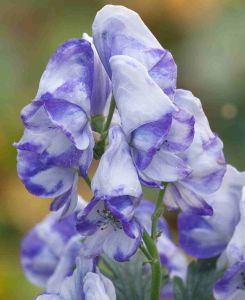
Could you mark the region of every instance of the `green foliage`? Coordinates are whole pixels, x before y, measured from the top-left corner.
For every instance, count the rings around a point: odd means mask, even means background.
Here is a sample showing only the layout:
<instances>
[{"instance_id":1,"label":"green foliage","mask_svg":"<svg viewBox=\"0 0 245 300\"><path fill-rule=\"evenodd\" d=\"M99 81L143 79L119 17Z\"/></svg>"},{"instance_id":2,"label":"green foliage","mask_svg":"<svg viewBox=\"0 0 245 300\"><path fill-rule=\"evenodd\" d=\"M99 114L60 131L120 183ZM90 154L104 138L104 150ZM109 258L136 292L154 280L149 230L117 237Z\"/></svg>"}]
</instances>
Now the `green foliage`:
<instances>
[{"instance_id":1,"label":"green foliage","mask_svg":"<svg viewBox=\"0 0 245 300\"><path fill-rule=\"evenodd\" d=\"M210 259L202 259L195 261L191 262L188 268L187 279L185 284L181 278L175 277L173 281L173 287L175 300L209 300L213 299L212 294L213 287L218 278L222 276L223 271L216 271L216 262L217 258L212 258Z\"/></svg>"},{"instance_id":2,"label":"green foliage","mask_svg":"<svg viewBox=\"0 0 245 300\"><path fill-rule=\"evenodd\" d=\"M144 257L141 253L137 253L129 262L124 262L122 263L114 261L103 255L102 261L100 264L100 269L105 275L111 279L116 289L117 296L117 300L123 300L127 299L134 300L146 300L150 299L151 275L150 265L144 263Z\"/></svg>"}]
</instances>

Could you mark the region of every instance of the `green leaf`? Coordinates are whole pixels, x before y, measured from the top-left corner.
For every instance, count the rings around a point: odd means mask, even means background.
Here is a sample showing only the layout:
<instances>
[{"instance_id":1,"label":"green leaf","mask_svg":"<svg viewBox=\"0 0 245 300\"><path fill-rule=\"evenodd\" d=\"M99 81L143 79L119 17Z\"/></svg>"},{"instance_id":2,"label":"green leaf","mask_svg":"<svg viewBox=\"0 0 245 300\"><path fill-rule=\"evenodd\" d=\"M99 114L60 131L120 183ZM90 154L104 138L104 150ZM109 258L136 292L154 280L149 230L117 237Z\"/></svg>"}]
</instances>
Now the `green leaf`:
<instances>
[{"instance_id":1,"label":"green leaf","mask_svg":"<svg viewBox=\"0 0 245 300\"><path fill-rule=\"evenodd\" d=\"M218 278L222 277L223 271L216 271L216 265L217 257L209 259L202 259L195 261L191 262L188 268L186 284L183 282L181 278L175 277L173 281L173 287L175 300L209 300L213 299L212 294L213 287Z\"/></svg>"},{"instance_id":2,"label":"green leaf","mask_svg":"<svg viewBox=\"0 0 245 300\"><path fill-rule=\"evenodd\" d=\"M117 262L105 256L102 257L102 260L99 266L101 271L108 277L111 279L116 289L117 296L117 300L123 300L127 299L134 300L150 300L151 274L151 269L149 265L145 265L144 260L144 256L138 253L133 256L129 262Z\"/></svg>"},{"instance_id":3,"label":"green leaf","mask_svg":"<svg viewBox=\"0 0 245 300\"><path fill-rule=\"evenodd\" d=\"M173 281L173 285L174 299L176 300L180 300L187 299L186 290L185 285L182 279L178 277L174 277Z\"/></svg>"}]
</instances>

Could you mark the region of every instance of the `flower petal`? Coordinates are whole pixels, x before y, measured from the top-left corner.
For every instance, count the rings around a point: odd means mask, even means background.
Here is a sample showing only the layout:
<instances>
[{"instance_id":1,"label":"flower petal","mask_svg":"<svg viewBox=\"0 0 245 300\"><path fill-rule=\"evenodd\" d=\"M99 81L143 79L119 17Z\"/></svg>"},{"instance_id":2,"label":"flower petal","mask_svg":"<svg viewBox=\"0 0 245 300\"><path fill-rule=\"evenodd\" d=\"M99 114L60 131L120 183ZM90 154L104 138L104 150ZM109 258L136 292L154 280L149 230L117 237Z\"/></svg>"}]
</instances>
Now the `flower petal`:
<instances>
[{"instance_id":1,"label":"flower petal","mask_svg":"<svg viewBox=\"0 0 245 300\"><path fill-rule=\"evenodd\" d=\"M190 174L191 170L187 164L180 158L174 154L169 152L167 152L160 150L154 156L150 164L142 171L140 173L149 178L153 181L159 182L159 183L163 181L166 182L170 182L180 180L184 178Z\"/></svg>"},{"instance_id":2,"label":"flower petal","mask_svg":"<svg viewBox=\"0 0 245 300\"><path fill-rule=\"evenodd\" d=\"M136 59L144 65L151 76L164 91L168 96L172 97L174 93L176 85L177 68L171 54L163 48L143 22L137 13L127 8L120 6L106 5L96 15L93 25L93 34L94 42L100 57L110 77L111 75L111 71L109 61L112 56L121 54L130 56Z\"/></svg>"},{"instance_id":3,"label":"flower petal","mask_svg":"<svg viewBox=\"0 0 245 300\"><path fill-rule=\"evenodd\" d=\"M165 137L168 133L170 129L172 118L170 114L169 117L165 117L161 120L145 124L134 130L131 136L131 141L130 143L133 149L134 160L138 168L142 170L147 167L151 161L153 156L156 152L161 146L163 142Z\"/></svg>"},{"instance_id":4,"label":"flower petal","mask_svg":"<svg viewBox=\"0 0 245 300\"><path fill-rule=\"evenodd\" d=\"M20 141L18 143L14 143L14 147L20 150L30 151L39 154L39 159L47 165L51 165L63 167L76 167L82 155L82 152L76 148L60 129L56 128L49 128L51 129L42 132L38 132L35 130L25 129L24 134Z\"/></svg>"},{"instance_id":5,"label":"flower petal","mask_svg":"<svg viewBox=\"0 0 245 300\"><path fill-rule=\"evenodd\" d=\"M86 131L84 130L87 123L87 117L83 109L77 105L71 103L67 101L60 99L51 99L44 101L44 106L48 114L50 119L54 125L58 126L74 144L79 150L83 150L87 148L89 144L89 138Z\"/></svg>"},{"instance_id":6,"label":"flower petal","mask_svg":"<svg viewBox=\"0 0 245 300\"><path fill-rule=\"evenodd\" d=\"M224 250L233 235L236 226L240 219L240 210L239 205L242 194L242 187L244 183L244 173L240 173L234 168L228 165L226 174L224 177L223 183L218 191L205 197L206 202L213 208L213 216L196 216L192 215L191 217L187 214L181 214L179 217L179 226L180 242L185 251L192 256L200 258L205 258L218 255Z\"/></svg>"},{"instance_id":7,"label":"flower petal","mask_svg":"<svg viewBox=\"0 0 245 300\"><path fill-rule=\"evenodd\" d=\"M60 221L60 212L52 213L51 214L29 231L22 241L21 248L21 261L25 274L30 281L40 287L45 288L49 278L53 275L58 264L63 250L70 239L76 234L75 221L74 215L68 217Z\"/></svg>"},{"instance_id":8,"label":"flower petal","mask_svg":"<svg viewBox=\"0 0 245 300\"><path fill-rule=\"evenodd\" d=\"M126 138L124 134L119 126L114 126L110 128L109 137L109 146L103 155L101 159L98 167L92 181L92 189L96 197L107 197L109 198L126 195L134 197L140 197L142 193L141 187L135 167L132 160L128 144Z\"/></svg>"},{"instance_id":9,"label":"flower petal","mask_svg":"<svg viewBox=\"0 0 245 300\"><path fill-rule=\"evenodd\" d=\"M63 218L66 216L70 215L75 209L77 205L78 199L77 191L78 175L79 174L75 173L74 178L74 180L71 188L66 192L58 197L55 198L50 207L52 211L59 209L64 206L61 216Z\"/></svg>"},{"instance_id":10,"label":"flower petal","mask_svg":"<svg viewBox=\"0 0 245 300\"><path fill-rule=\"evenodd\" d=\"M220 300L229 300L233 299L236 300L240 300L244 299L245 295L245 286L244 282L245 266L245 261L244 261L234 265L226 271L221 279L219 279L214 288L214 293L215 299Z\"/></svg>"},{"instance_id":11,"label":"flower petal","mask_svg":"<svg viewBox=\"0 0 245 300\"><path fill-rule=\"evenodd\" d=\"M28 190L33 194L42 197L56 197L64 193L70 189L73 184L75 174L73 169L59 167L47 165L41 162L38 154L31 152L18 150L17 162L18 162L17 166L18 174Z\"/></svg>"},{"instance_id":12,"label":"flower petal","mask_svg":"<svg viewBox=\"0 0 245 300\"><path fill-rule=\"evenodd\" d=\"M188 113L183 110L179 110L179 111L174 113L173 116L170 130L161 148L165 151L175 152L176 153L184 151L190 146L193 140L194 136L194 128L195 120L193 116L189 113Z\"/></svg>"},{"instance_id":13,"label":"flower petal","mask_svg":"<svg viewBox=\"0 0 245 300\"><path fill-rule=\"evenodd\" d=\"M170 278L173 279L176 275L184 280L185 280L187 272L187 260L184 254L165 234L161 234L157 241L157 246L160 257L161 264L165 266L166 266L169 271Z\"/></svg>"},{"instance_id":14,"label":"flower petal","mask_svg":"<svg viewBox=\"0 0 245 300\"><path fill-rule=\"evenodd\" d=\"M167 192L164 198L166 198L166 202L164 199L165 204L170 203L169 196L173 198L170 200L174 200L178 207L184 212L200 215L211 215L213 214L213 210L211 206L206 202L203 196L204 195L197 194L190 189L187 188L180 183L176 183L174 184L170 184L167 188ZM170 210L174 207L170 206Z\"/></svg>"},{"instance_id":15,"label":"flower petal","mask_svg":"<svg viewBox=\"0 0 245 300\"><path fill-rule=\"evenodd\" d=\"M35 99L48 99L52 94L52 98L62 99L78 105L88 114L90 110L90 101L92 93L93 75L93 70L94 66L93 64L94 54L90 43L83 39L70 39L62 44L51 57L42 76L37 94Z\"/></svg>"},{"instance_id":16,"label":"flower petal","mask_svg":"<svg viewBox=\"0 0 245 300\"><path fill-rule=\"evenodd\" d=\"M102 275L96 274L97 273L88 272L85 276L83 280L83 291L85 296L84 300L116 300L116 294L115 289L111 281L108 279Z\"/></svg>"},{"instance_id":17,"label":"flower petal","mask_svg":"<svg viewBox=\"0 0 245 300\"><path fill-rule=\"evenodd\" d=\"M93 42L92 38L85 33L83 35L83 39L87 40L91 45L94 55L94 63L93 82L93 86L91 100L91 109L90 114L93 116L100 115L103 113L106 103L110 100L111 96L111 83L109 78L99 57L96 49L93 43Z\"/></svg>"},{"instance_id":18,"label":"flower petal","mask_svg":"<svg viewBox=\"0 0 245 300\"><path fill-rule=\"evenodd\" d=\"M185 181L185 186L187 185L198 193L211 193L216 191L220 187L226 168L223 151L223 143L211 130L207 119L203 111L200 100L194 96L191 92L183 90L177 90L176 93L174 102L182 109L192 114L195 118L195 124L194 128L195 132L194 139L190 147L185 151L181 157L189 164L193 171L191 175Z\"/></svg>"},{"instance_id":19,"label":"flower petal","mask_svg":"<svg viewBox=\"0 0 245 300\"><path fill-rule=\"evenodd\" d=\"M239 222L236 227L232 237L227 247L226 252L227 257L230 264L233 264L240 261L245 261L245 243L244 238L245 218L245 187L243 187L243 193L240 205L241 217ZM245 171L241 174L243 175L243 179L245 179Z\"/></svg>"},{"instance_id":20,"label":"flower petal","mask_svg":"<svg viewBox=\"0 0 245 300\"><path fill-rule=\"evenodd\" d=\"M132 238L125 234L124 230L120 229L121 230L112 231L110 234L106 235L103 247L104 252L110 257L118 261L127 261L136 252L141 242L142 236L142 229L140 225L136 219L134 218L130 221L131 230L136 238Z\"/></svg>"},{"instance_id":21,"label":"flower petal","mask_svg":"<svg viewBox=\"0 0 245 300\"><path fill-rule=\"evenodd\" d=\"M51 293L58 293L59 289L60 289L60 285L62 282L66 277L71 275L73 271L76 264L76 258L78 255L82 247L81 242L81 236L76 234L76 235L71 238L66 246L58 263L53 274L50 277L47 283L46 288L46 292Z\"/></svg>"},{"instance_id":22,"label":"flower petal","mask_svg":"<svg viewBox=\"0 0 245 300\"><path fill-rule=\"evenodd\" d=\"M168 97L151 78L147 72L146 68L136 60L128 56L118 55L111 57L110 62L112 73L112 82L113 90L118 110L121 118L123 130L127 136L133 131L144 124L166 119L171 124L171 114L177 109Z\"/></svg>"}]
</instances>

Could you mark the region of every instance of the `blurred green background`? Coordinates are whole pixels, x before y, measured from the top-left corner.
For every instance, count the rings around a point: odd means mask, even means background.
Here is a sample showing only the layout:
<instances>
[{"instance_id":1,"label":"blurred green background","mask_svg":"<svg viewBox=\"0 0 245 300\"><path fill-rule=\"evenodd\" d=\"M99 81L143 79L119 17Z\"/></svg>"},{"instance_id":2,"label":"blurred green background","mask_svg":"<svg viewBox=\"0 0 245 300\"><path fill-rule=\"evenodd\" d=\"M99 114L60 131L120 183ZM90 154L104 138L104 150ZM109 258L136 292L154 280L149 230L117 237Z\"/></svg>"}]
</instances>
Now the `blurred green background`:
<instances>
[{"instance_id":1,"label":"blurred green background","mask_svg":"<svg viewBox=\"0 0 245 300\"><path fill-rule=\"evenodd\" d=\"M137 11L164 47L169 49L172 53L178 66L178 86L191 90L201 99L214 131L218 132L224 142L227 161L233 164L240 170L245 169L244 153L245 149L245 98L245 1L197 0L141 0L137 1L61 0L19 0L8 1L0 0L0 129L0 234L1 238L0 247L0 299L17 300L24 300L33 299L39 290L28 283L21 271L19 260L19 245L21 237L27 230L47 213L50 200L44 199L38 199L27 193L24 187L16 175L16 153L11 144L19 139L23 130L19 115L20 109L32 100L37 90L39 80L49 57L59 44L72 37L80 37L83 32L91 33L91 24L96 13L103 5L108 3L125 5ZM81 183L80 190L85 198L90 198L89 190Z\"/></svg>"}]
</instances>

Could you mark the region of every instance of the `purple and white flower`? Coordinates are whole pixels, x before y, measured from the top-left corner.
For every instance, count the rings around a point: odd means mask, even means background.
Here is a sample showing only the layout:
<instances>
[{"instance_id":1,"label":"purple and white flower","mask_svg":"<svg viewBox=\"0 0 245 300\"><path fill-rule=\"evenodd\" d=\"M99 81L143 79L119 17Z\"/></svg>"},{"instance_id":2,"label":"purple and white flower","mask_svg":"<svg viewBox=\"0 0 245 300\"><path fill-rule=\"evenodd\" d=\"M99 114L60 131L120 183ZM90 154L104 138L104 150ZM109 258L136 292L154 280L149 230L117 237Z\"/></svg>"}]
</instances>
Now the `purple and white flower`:
<instances>
[{"instance_id":1,"label":"purple and white flower","mask_svg":"<svg viewBox=\"0 0 245 300\"><path fill-rule=\"evenodd\" d=\"M223 276L216 284L214 290L214 294L217 300L244 299L245 295L245 241L244 237L245 223L245 188L243 188L243 192L242 199L240 205L241 215L240 220L236 227L232 237L227 246L222 256L221 260L224 265L224 260L228 266L228 267ZM245 173L243 173L243 183L245 186Z\"/></svg>"},{"instance_id":2,"label":"purple and white flower","mask_svg":"<svg viewBox=\"0 0 245 300\"><path fill-rule=\"evenodd\" d=\"M46 293L41 295L36 298L36 300L116 300L116 294L115 289L112 282L98 271L92 261L93 260L87 260L82 257L77 258L76 268L71 276L65 278L56 293Z\"/></svg>"},{"instance_id":3,"label":"purple and white flower","mask_svg":"<svg viewBox=\"0 0 245 300\"><path fill-rule=\"evenodd\" d=\"M211 206L212 206L214 211L212 216L203 216L193 215L186 213L182 213L179 215L178 224L180 240L180 243L184 250L191 256L199 258L206 258L216 256L220 254L225 250L233 235L236 227L240 219L240 203L242 195L242 190L245 183L245 178L244 173L240 173L232 166L228 165L227 170L222 185L218 191L205 197L205 201Z\"/></svg>"},{"instance_id":4,"label":"purple and white flower","mask_svg":"<svg viewBox=\"0 0 245 300\"><path fill-rule=\"evenodd\" d=\"M162 182L176 182L177 184L169 185L165 201L169 208L174 209L180 208L184 211L200 214L208 215L212 214L212 208L208 206L198 192L199 187L205 193L212 193L220 186L225 170L225 164L222 150L223 145L219 138L211 132L209 125L201 106L200 101L190 93L182 90L176 90L176 66L170 53L162 48L158 42L136 13L124 7L107 5L97 14L93 26L93 37L99 55L109 75L112 79L113 90L123 129L132 148L132 154L142 183L152 187L159 187ZM203 159L207 159L209 163L196 166L198 161L203 163ZM197 123L194 128L195 119Z\"/></svg>"},{"instance_id":5,"label":"purple and white flower","mask_svg":"<svg viewBox=\"0 0 245 300\"><path fill-rule=\"evenodd\" d=\"M190 146L185 151L178 154L178 156L184 160L191 170L190 174L185 178L169 184L166 190L164 201L169 208L173 210L180 208L182 211L194 214L207 215L213 215L212 206L206 200L209 196L211 194L218 190L222 182L226 169L226 165L223 153L223 144L219 137L211 131L208 121L202 108L201 101L190 92L185 90L176 90L174 103L183 110L187 111L195 117L195 123L194 127L195 133L193 141Z\"/></svg>"},{"instance_id":6,"label":"purple and white flower","mask_svg":"<svg viewBox=\"0 0 245 300\"><path fill-rule=\"evenodd\" d=\"M175 92L176 85L177 69L176 65L170 52L164 49L144 23L137 13L129 9L122 6L106 5L98 12L93 23L93 35L94 43L103 64L110 77L111 77L112 73L111 67L109 62L111 57L118 55L125 55L136 59L145 66L148 72L153 79L168 96L172 98Z\"/></svg>"},{"instance_id":7,"label":"purple and white flower","mask_svg":"<svg viewBox=\"0 0 245 300\"><path fill-rule=\"evenodd\" d=\"M45 289L48 292L54 292L58 289L60 284L66 276L71 275L74 267L76 258L82 246L81 241L82 237L76 232L76 218L75 213L85 207L85 201L79 197L78 205L75 212L69 216L60 220L61 215L61 211L53 212L42 221L29 231L22 241L21 248L21 263L25 274L29 281L38 286Z\"/></svg>"},{"instance_id":8,"label":"purple and white flower","mask_svg":"<svg viewBox=\"0 0 245 300\"><path fill-rule=\"evenodd\" d=\"M142 192L135 167L132 160L129 147L124 134L119 126L115 126L110 128L109 137L109 146L102 157L99 165L92 182L92 189L94 193L94 197L84 210L83 212L78 215L77 229L83 236L87 236L83 245L84 246L83 253L90 257L97 256L103 252L115 260L122 261L128 260L137 250L141 242L142 229L138 221L134 216L134 205L138 202Z\"/></svg>"},{"instance_id":9,"label":"purple and white flower","mask_svg":"<svg viewBox=\"0 0 245 300\"><path fill-rule=\"evenodd\" d=\"M77 185L78 175L86 176L93 157L93 150L94 142L89 120L90 116L101 113L110 94L110 81L104 69L92 44L87 39L71 39L62 44L51 57L41 78L38 91L34 101L23 109L21 115L25 128L24 136L15 146L18 150L17 162L18 174L28 190L35 195L42 197L55 197L51 210L56 210L65 205L63 215L71 213L76 205L77 199Z\"/></svg>"}]
</instances>

